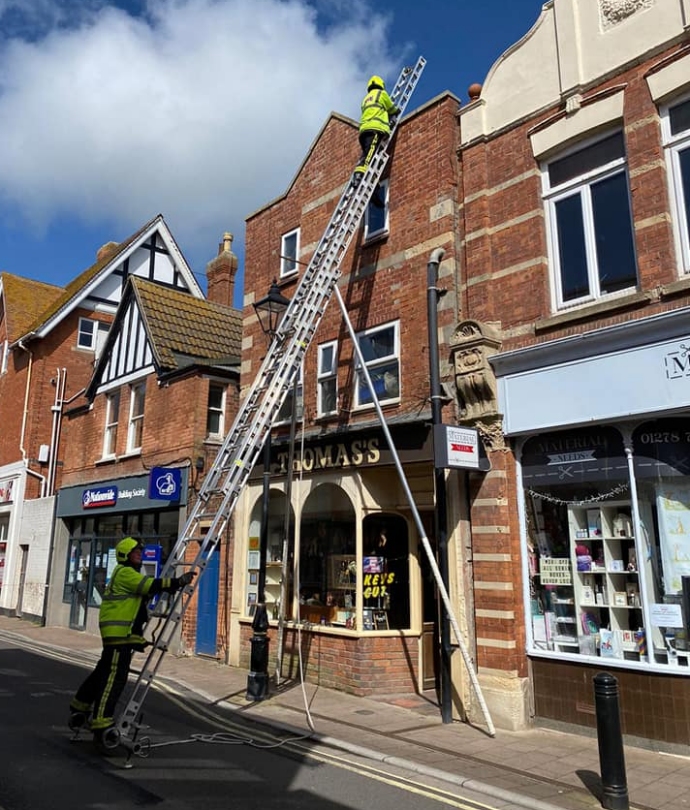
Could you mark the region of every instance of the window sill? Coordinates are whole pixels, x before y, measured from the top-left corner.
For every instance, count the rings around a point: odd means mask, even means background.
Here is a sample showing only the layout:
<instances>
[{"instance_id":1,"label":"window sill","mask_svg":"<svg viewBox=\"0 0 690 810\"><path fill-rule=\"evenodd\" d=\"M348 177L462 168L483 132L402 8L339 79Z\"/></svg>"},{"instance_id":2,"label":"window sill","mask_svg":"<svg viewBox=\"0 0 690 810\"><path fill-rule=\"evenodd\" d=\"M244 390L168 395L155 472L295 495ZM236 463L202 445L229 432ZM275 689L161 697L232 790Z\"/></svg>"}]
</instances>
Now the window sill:
<instances>
[{"instance_id":1,"label":"window sill","mask_svg":"<svg viewBox=\"0 0 690 810\"><path fill-rule=\"evenodd\" d=\"M655 294L651 292L637 292L619 297L599 301L568 310L562 311L550 317L538 319L534 323L535 334L550 330L579 321L593 318L599 315L622 309L646 305L655 298Z\"/></svg>"},{"instance_id":2,"label":"window sill","mask_svg":"<svg viewBox=\"0 0 690 810\"><path fill-rule=\"evenodd\" d=\"M128 451L122 455L118 456L118 460L125 460L129 458L138 457L142 456L142 452L141 448L135 449L137 450Z\"/></svg>"},{"instance_id":3,"label":"window sill","mask_svg":"<svg viewBox=\"0 0 690 810\"><path fill-rule=\"evenodd\" d=\"M102 458L96 460L94 463L96 466L110 464L117 462L117 456L113 455L113 456L102 457Z\"/></svg>"},{"instance_id":4,"label":"window sill","mask_svg":"<svg viewBox=\"0 0 690 810\"><path fill-rule=\"evenodd\" d=\"M385 239L389 236L389 230L387 229L368 234L364 236L363 244L366 246Z\"/></svg>"},{"instance_id":5,"label":"window sill","mask_svg":"<svg viewBox=\"0 0 690 810\"><path fill-rule=\"evenodd\" d=\"M690 274L668 284L661 285L660 290L660 294L662 298L667 297L671 297L675 295L686 293L690 290Z\"/></svg>"},{"instance_id":6,"label":"window sill","mask_svg":"<svg viewBox=\"0 0 690 810\"><path fill-rule=\"evenodd\" d=\"M222 436L210 435L205 438L203 443L206 445L220 445L223 441L224 437Z\"/></svg>"}]
</instances>

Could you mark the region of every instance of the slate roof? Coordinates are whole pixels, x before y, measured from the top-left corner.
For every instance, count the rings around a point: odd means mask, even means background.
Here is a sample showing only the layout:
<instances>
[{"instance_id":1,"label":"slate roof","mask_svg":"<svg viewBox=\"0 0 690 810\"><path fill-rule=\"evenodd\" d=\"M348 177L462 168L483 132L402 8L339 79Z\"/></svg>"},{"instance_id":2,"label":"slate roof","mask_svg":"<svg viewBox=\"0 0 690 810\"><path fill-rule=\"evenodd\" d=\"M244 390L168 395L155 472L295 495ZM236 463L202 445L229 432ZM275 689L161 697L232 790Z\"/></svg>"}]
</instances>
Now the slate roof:
<instances>
[{"instance_id":1,"label":"slate roof","mask_svg":"<svg viewBox=\"0 0 690 810\"><path fill-rule=\"evenodd\" d=\"M5 308L5 316L8 342L12 344L30 331L30 327L45 310L53 306L64 292L63 287L25 278L4 272L1 274Z\"/></svg>"}]
</instances>

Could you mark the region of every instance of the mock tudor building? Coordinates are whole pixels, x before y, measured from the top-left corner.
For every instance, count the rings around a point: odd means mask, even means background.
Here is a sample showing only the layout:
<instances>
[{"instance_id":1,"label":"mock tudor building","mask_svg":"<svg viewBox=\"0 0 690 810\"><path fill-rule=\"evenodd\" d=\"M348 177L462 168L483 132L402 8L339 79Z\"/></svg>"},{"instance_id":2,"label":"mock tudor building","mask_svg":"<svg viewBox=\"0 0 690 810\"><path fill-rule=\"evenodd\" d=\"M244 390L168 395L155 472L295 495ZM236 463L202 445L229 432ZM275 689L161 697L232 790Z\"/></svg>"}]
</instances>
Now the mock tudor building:
<instances>
[{"instance_id":1,"label":"mock tudor building","mask_svg":"<svg viewBox=\"0 0 690 810\"><path fill-rule=\"evenodd\" d=\"M288 438L293 396L289 396L272 435L266 593L271 629L271 667L280 659L282 675L296 672L299 621L307 678L357 694L405 692L434 686L438 613L433 578L366 383L356 371L352 344L335 298L328 305L304 362L295 400L297 432L290 505L286 504L286 477L290 454ZM452 380L447 344L456 323L457 258L457 99L446 92L418 108L400 123L382 185L386 200L384 209L371 204L341 267L339 287L426 531L433 541L434 478L429 381L428 329L426 316L427 264L434 250L444 249L439 283L448 290L438 309L443 379ZM285 298L290 298L327 225L358 158L357 123L333 113L315 140L287 192L247 218L242 385L245 390L258 371L268 343L252 306L265 297L274 278ZM247 665L253 611L259 597L259 548L263 467L259 464L237 507L230 663ZM471 635L471 610L465 600L466 538L464 479L453 478L449 500L454 530L449 542L454 563L450 582L462 630ZM461 709L469 706L464 672L457 662L455 687ZM283 648L277 639L280 616L286 617ZM280 594L283 569L289 583ZM452 406L447 408L449 422L456 418Z\"/></svg>"},{"instance_id":2,"label":"mock tudor building","mask_svg":"<svg viewBox=\"0 0 690 810\"><path fill-rule=\"evenodd\" d=\"M144 544L143 565L150 574L158 575L180 534L204 478L235 415L238 401L241 334L241 314L231 307L237 260L231 250L232 236L226 233L217 256L207 267L209 301L202 294L180 254L172 254L160 222L149 240L158 248L147 266L158 272L130 273L110 330L83 394L65 408L62 483L57 496L49 623L98 633L98 610L104 585L115 565L115 545L123 536L136 535ZM207 566L183 620L180 639L183 649L216 658L224 658L227 645L226 595L232 590L232 576L228 563L231 556L232 532L229 528Z\"/></svg>"},{"instance_id":3,"label":"mock tudor building","mask_svg":"<svg viewBox=\"0 0 690 810\"><path fill-rule=\"evenodd\" d=\"M95 263L63 288L4 273L1 278L0 340L2 347L2 364L0 370L0 412L3 428L0 438L0 610L32 618L44 618L47 605L47 584L51 567L51 542L54 505L62 470L62 455L66 440L63 432L65 408L86 388L129 276L135 275L200 291L162 217L156 217L120 244L110 243L99 249Z\"/></svg>"},{"instance_id":4,"label":"mock tudor building","mask_svg":"<svg viewBox=\"0 0 690 810\"><path fill-rule=\"evenodd\" d=\"M470 495L477 637L493 638L493 650L478 648L478 665L514 678L516 696L524 694L522 717L527 719L530 696L537 721L582 726L595 725L593 676L604 668L618 678L624 733L665 746L689 744L690 668L690 416L690 56L687 0L556 0L546 3L534 27L495 63L482 86L471 87L471 102L460 110L462 195L460 321L453 349L464 418L483 432L493 470ZM468 380L467 357L480 372L480 392Z\"/></svg>"}]
</instances>

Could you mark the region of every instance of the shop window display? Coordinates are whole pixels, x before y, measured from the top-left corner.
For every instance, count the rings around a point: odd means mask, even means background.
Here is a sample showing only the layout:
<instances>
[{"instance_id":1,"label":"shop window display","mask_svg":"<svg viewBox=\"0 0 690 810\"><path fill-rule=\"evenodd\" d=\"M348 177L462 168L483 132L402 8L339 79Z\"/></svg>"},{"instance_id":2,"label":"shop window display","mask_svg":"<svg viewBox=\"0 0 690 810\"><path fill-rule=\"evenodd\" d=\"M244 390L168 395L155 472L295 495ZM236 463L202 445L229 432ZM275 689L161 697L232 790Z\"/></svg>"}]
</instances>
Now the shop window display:
<instances>
[{"instance_id":1,"label":"shop window display","mask_svg":"<svg viewBox=\"0 0 690 810\"><path fill-rule=\"evenodd\" d=\"M410 624L409 589L410 585L408 528L405 519L396 515L379 514L366 516L362 523L362 555L357 554L357 525L354 507L343 490L336 485L323 484L312 491L304 504L295 553L289 550L287 564L282 564L285 504L284 494L272 491L269 504L268 541L266 569L266 600L270 618L279 619L281 580L286 571L289 587L286 597L285 616L289 621L298 618L304 623L353 630L377 630L408 629ZM252 515L248 548L247 593L247 615L251 615L258 598L260 503L257 499ZM363 607L361 614L357 613L359 604ZM293 539L287 548L293 549Z\"/></svg>"},{"instance_id":2,"label":"shop window display","mask_svg":"<svg viewBox=\"0 0 690 810\"><path fill-rule=\"evenodd\" d=\"M526 440L522 454L532 651L563 656L575 655L617 661L626 666L658 666L683 668L689 672L687 643L690 591L690 483L685 466L690 464L690 420L661 420L632 426L603 426L542 435Z\"/></svg>"}]
</instances>

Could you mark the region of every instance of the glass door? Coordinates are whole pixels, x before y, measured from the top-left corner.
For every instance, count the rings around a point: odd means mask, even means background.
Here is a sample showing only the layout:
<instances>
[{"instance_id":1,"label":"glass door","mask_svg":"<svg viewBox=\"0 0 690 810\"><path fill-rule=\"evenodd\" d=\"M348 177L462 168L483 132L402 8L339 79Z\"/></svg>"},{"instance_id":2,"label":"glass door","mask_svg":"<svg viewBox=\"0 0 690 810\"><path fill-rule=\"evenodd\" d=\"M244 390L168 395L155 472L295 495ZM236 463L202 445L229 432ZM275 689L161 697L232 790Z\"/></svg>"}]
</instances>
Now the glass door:
<instances>
[{"instance_id":1,"label":"glass door","mask_svg":"<svg viewBox=\"0 0 690 810\"><path fill-rule=\"evenodd\" d=\"M85 630L88 607L89 581L91 557L92 541L73 538L70 542L69 568L67 573L66 590L70 595L70 612L69 625L71 629Z\"/></svg>"}]
</instances>

